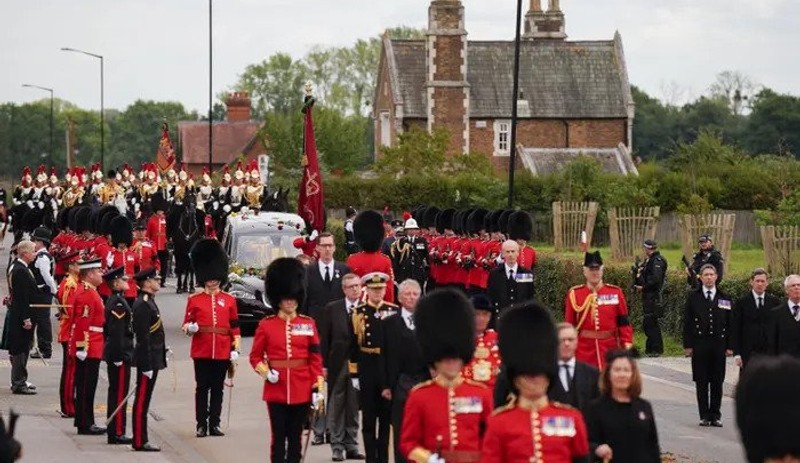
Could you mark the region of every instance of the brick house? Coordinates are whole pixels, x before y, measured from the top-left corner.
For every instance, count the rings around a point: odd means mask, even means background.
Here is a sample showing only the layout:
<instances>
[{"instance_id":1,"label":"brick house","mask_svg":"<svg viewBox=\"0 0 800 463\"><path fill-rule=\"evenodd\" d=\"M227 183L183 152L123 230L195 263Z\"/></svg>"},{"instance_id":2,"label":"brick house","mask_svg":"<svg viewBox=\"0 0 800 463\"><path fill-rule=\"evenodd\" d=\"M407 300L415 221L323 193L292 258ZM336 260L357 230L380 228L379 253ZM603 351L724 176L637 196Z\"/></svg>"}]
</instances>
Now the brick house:
<instances>
[{"instance_id":1,"label":"brick house","mask_svg":"<svg viewBox=\"0 0 800 463\"><path fill-rule=\"evenodd\" d=\"M257 134L264 123L251 120L251 101L247 92L232 92L226 100L227 120L213 123L213 156L212 163L213 171L218 171L223 166L236 160L239 156L244 155L246 163L268 152ZM188 170L198 177L209 162L208 143L208 122L184 121L178 123L178 150L181 154L181 159L187 166Z\"/></svg>"},{"instance_id":2,"label":"brick house","mask_svg":"<svg viewBox=\"0 0 800 463\"><path fill-rule=\"evenodd\" d=\"M468 41L461 0L432 0L429 7L429 23L425 40L396 40L384 35L373 109L376 155L380 157L380 147L396 143L398 133L415 126L447 129L451 137L448 154L455 155L471 151L490 155L497 171L507 171L509 164L514 41ZM525 17L525 30L521 45L517 137L518 167L523 166L542 174L581 154L598 157L605 168L622 173L637 173L630 154L634 106L629 84L621 36L617 32L611 41L566 41L564 16L558 0L551 0L545 11L540 0L530 0L530 8Z\"/></svg>"}]
</instances>

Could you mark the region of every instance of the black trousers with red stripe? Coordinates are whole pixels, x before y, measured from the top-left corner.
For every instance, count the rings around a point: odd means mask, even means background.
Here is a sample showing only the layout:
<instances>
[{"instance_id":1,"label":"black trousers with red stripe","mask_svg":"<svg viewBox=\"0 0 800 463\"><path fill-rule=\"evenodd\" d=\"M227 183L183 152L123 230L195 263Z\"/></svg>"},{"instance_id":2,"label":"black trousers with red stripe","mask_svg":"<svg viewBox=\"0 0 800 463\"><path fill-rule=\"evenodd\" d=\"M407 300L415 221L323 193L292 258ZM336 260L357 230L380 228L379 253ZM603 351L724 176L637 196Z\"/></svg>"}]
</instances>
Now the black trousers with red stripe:
<instances>
[{"instance_id":1,"label":"black trousers with red stripe","mask_svg":"<svg viewBox=\"0 0 800 463\"><path fill-rule=\"evenodd\" d=\"M108 377L107 412L107 418L112 414L129 393L130 383L131 365L124 363L119 367L110 362L107 366ZM114 418L107 426L107 435L111 437L124 436L126 433L127 411L124 407L116 414Z\"/></svg>"},{"instance_id":2,"label":"black trousers with red stripe","mask_svg":"<svg viewBox=\"0 0 800 463\"><path fill-rule=\"evenodd\" d=\"M100 359L92 358L87 358L82 361L76 358L75 375L75 426L80 431L86 430L95 425L94 410L94 403L100 364Z\"/></svg>"},{"instance_id":3,"label":"black trousers with red stripe","mask_svg":"<svg viewBox=\"0 0 800 463\"><path fill-rule=\"evenodd\" d=\"M271 446L271 462L299 463L301 459L301 441L303 425L307 422L310 403L290 405L276 402L267 402L272 439Z\"/></svg>"},{"instance_id":4,"label":"black trousers with red stripe","mask_svg":"<svg viewBox=\"0 0 800 463\"><path fill-rule=\"evenodd\" d=\"M75 366L76 358L68 355L68 342L61 342L62 350L62 365L59 390L60 402L60 407L62 414L69 416L75 416Z\"/></svg>"},{"instance_id":5,"label":"black trousers with red stripe","mask_svg":"<svg viewBox=\"0 0 800 463\"><path fill-rule=\"evenodd\" d=\"M150 403L158 374L158 370L153 370L153 375L151 379L142 374L142 370L137 370L137 388L134 401L132 418L133 432L133 448L136 449L140 448L149 441L148 430L148 415Z\"/></svg>"}]
</instances>

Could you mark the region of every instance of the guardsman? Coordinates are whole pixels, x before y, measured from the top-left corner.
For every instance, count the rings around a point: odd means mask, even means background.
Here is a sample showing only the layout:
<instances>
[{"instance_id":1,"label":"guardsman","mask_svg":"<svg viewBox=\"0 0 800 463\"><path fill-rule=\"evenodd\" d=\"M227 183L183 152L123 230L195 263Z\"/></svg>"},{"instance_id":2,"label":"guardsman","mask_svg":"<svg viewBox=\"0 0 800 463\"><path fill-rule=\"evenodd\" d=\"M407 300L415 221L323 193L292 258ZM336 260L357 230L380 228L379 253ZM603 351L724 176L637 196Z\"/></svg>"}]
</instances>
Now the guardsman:
<instances>
[{"instance_id":1,"label":"guardsman","mask_svg":"<svg viewBox=\"0 0 800 463\"><path fill-rule=\"evenodd\" d=\"M397 306L384 300L390 278L387 274L375 272L362 276L362 282L367 289L365 302L353 309L350 322L353 335L350 359L348 366L354 387L358 390L362 412L362 430L367 463L388 463L388 455L391 403L382 396L385 373L385 366L382 351L384 337L383 328L383 319L396 312Z\"/></svg>"},{"instance_id":2,"label":"guardsman","mask_svg":"<svg viewBox=\"0 0 800 463\"><path fill-rule=\"evenodd\" d=\"M314 319L296 312L302 306L306 295L304 265L296 259L280 258L272 262L266 272L265 292L272 307L277 309L277 315L268 316L261 320L255 333L249 360L255 371L264 378L263 399L267 404L272 436L270 455L273 462L297 463L301 461L301 434L308 417L309 406L313 405L318 410L322 410L324 393L323 365L320 350L320 339Z\"/></svg>"},{"instance_id":3,"label":"guardsman","mask_svg":"<svg viewBox=\"0 0 800 463\"><path fill-rule=\"evenodd\" d=\"M73 418L75 414L75 357L69 354L69 342L73 324L72 309L77 292L83 287L79 277L79 255L76 251L63 257L67 271L66 277L60 282L57 294L58 303L60 304L57 316L59 322L59 326L57 338L62 347L62 366L59 391L60 403L60 413L63 418Z\"/></svg>"},{"instance_id":4,"label":"guardsman","mask_svg":"<svg viewBox=\"0 0 800 463\"><path fill-rule=\"evenodd\" d=\"M488 328L494 312L490 299L482 294L476 294L470 298L475 310L475 329L476 345L473 359L465 365L462 372L464 377L487 386L490 390L494 390L501 363L501 359L498 344L498 335L496 331Z\"/></svg>"},{"instance_id":5,"label":"guardsman","mask_svg":"<svg viewBox=\"0 0 800 463\"><path fill-rule=\"evenodd\" d=\"M110 253L110 268L114 268L123 267L125 276L128 278L127 288L123 295L129 306L133 306L132 305L137 296L138 289L135 283L132 279L135 274L141 265L139 261L137 253L131 249L133 238L133 231L131 221L125 216L118 216L111 221L110 228L111 242L113 247Z\"/></svg>"},{"instance_id":6,"label":"guardsman","mask_svg":"<svg viewBox=\"0 0 800 463\"><path fill-rule=\"evenodd\" d=\"M490 211L480 208L472 212L467 219L467 224L472 237L470 241L471 253L470 257L471 263L468 276L468 282L471 294L485 293L488 281L488 270L481 264L481 260L485 253L485 249L488 244L488 238L485 227L485 218Z\"/></svg>"},{"instance_id":7,"label":"guardsman","mask_svg":"<svg viewBox=\"0 0 800 463\"><path fill-rule=\"evenodd\" d=\"M549 309L533 301L510 310L500 321L500 348L508 379L515 397L508 405L497 410L489 420L483 443L481 463L537 462L566 463L588 461L589 447L586 425L581 412L569 406L549 401L546 393L551 381L558 381L557 368L558 339Z\"/></svg>"},{"instance_id":8,"label":"guardsman","mask_svg":"<svg viewBox=\"0 0 800 463\"><path fill-rule=\"evenodd\" d=\"M450 277L448 271L449 260L448 259L450 243L453 237L452 222L453 209L445 209L437 214L434 222L437 230L440 234L431 244L432 249L429 254L431 265L431 276L434 282L434 287L444 287L450 283Z\"/></svg>"},{"instance_id":9,"label":"guardsman","mask_svg":"<svg viewBox=\"0 0 800 463\"><path fill-rule=\"evenodd\" d=\"M516 240L520 247L518 259L519 264L524 267L534 270L536 263L536 253L534 249L528 245L532 235L533 222L529 214L524 211L517 211L510 215L508 219L508 229L509 239Z\"/></svg>"},{"instance_id":10,"label":"guardsman","mask_svg":"<svg viewBox=\"0 0 800 463\"><path fill-rule=\"evenodd\" d=\"M70 345L73 355L77 358L75 376L76 399L75 424L80 435L98 435L106 433L106 429L95 425L94 410L94 402L100 364L104 350L104 338L103 329L105 321L105 311L103 302L96 289L103 281L102 264L100 258L89 258L79 263L80 277L83 287L75 297L72 310L74 325Z\"/></svg>"},{"instance_id":11,"label":"guardsman","mask_svg":"<svg viewBox=\"0 0 800 463\"><path fill-rule=\"evenodd\" d=\"M167 231L167 223L165 213L168 207L163 195L159 191L151 196L151 206L154 213L149 218L147 224L147 237L153 244L158 255L162 288L164 287L168 266L168 255L167 244L168 240Z\"/></svg>"},{"instance_id":12,"label":"guardsman","mask_svg":"<svg viewBox=\"0 0 800 463\"><path fill-rule=\"evenodd\" d=\"M379 272L389 276L389 281L386 291L385 300L394 303L394 279L391 259L380 251L383 238L383 219L377 211L367 210L358 214L354 221L354 234L356 241L362 250L349 256L346 262L353 272L362 278L366 275L373 272Z\"/></svg>"},{"instance_id":13,"label":"guardsman","mask_svg":"<svg viewBox=\"0 0 800 463\"><path fill-rule=\"evenodd\" d=\"M643 321L643 329L646 336L646 344L645 351L648 356L659 357L663 352L663 341L658 319L663 316L663 309L662 292L667 270L667 262L660 253L656 241L648 239L644 241L643 246L646 258L637 271L634 286L637 292L642 293Z\"/></svg>"},{"instance_id":14,"label":"guardsman","mask_svg":"<svg viewBox=\"0 0 800 463\"><path fill-rule=\"evenodd\" d=\"M134 277L140 290L133 307L133 319L135 338L135 359L137 370L136 395L133 406L132 418L133 432L133 449L139 451L157 452L161 449L156 445L149 442L148 429L148 413L154 387L159 371L167 367L165 334L159 309L155 301L155 296L160 288L160 277L153 266L137 273Z\"/></svg>"},{"instance_id":15,"label":"guardsman","mask_svg":"<svg viewBox=\"0 0 800 463\"><path fill-rule=\"evenodd\" d=\"M156 268L156 271L160 272L160 261L158 257L157 251L154 245L146 236L146 225L142 222L138 222L134 227L133 231L134 241L132 247L133 252L136 254L139 265L139 269Z\"/></svg>"},{"instance_id":16,"label":"guardsman","mask_svg":"<svg viewBox=\"0 0 800 463\"><path fill-rule=\"evenodd\" d=\"M225 436L220 427L220 420L223 398L224 381L230 365L238 359L241 340L236 299L232 295L221 290L221 285L226 281L228 273L228 258L220 243L216 240L202 239L195 244L191 253L191 261L203 264L196 266L196 276L198 283L204 286L204 290L188 297L182 330L191 337L191 357L194 362L195 379L196 383L195 396L196 437L215 436Z\"/></svg>"},{"instance_id":17,"label":"guardsman","mask_svg":"<svg viewBox=\"0 0 800 463\"><path fill-rule=\"evenodd\" d=\"M699 250L693 257L691 265L691 271L686 269L688 285L694 288L698 288L701 284L700 279L700 270L703 265L710 264L715 267L717 275L717 285L722 281L724 268L724 259L720 251L715 249L713 239L710 234L701 234L698 239ZM691 279L693 274L696 278L695 280Z\"/></svg>"},{"instance_id":18,"label":"guardsman","mask_svg":"<svg viewBox=\"0 0 800 463\"><path fill-rule=\"evenodd\" d=\"M576 358L599 369L603 368L607 351L617 349L630 349L633 345L633 330L628 317L628 307L621 287L603 283L603 262L599 251L585 254L583 273L586 280L586 284L573 287L568 291L565 303L565 321L575 326L578 333L578 343Z\"/></svg>"},{"instance_id":19,"label":"guardsman","mask_svg":"<svg viewBox=\"0 0 800 463\"><path fill-rule=\"evenodd\" d=\"M107 417L110 417L117 407L128 395L130 384L131 364L133 359L134 339L131 308L124 296L128 289L128 278L125 274L125 268L121 266L107 271L103 276L112 293L105 303L105 342L104 359L107 364L108 382L107 407ZM114 416L106 431L108 444L129 444L133 441L126 434L126 414L121 411Z\"/></svg>"},{"instance_id":20,"label":"guardsman","mask_svg":"<svg viewBox=\"0 0 800 463\"><path fill-rule=\"evenodd\" d=\"M424 358L435 370L435 378L413 388L407 400L400 439L400 447L407 460L418 463L475 463L480 460L482 436L493 408L492 391L485 385L462 377L462 367L471 362L475 347L475 330L474 309L466 297L452 289L442 289L431 292L419 301L416 313L416 333Z\"/></svg>"},{"instance_id":21,"label":"guardsman","mask_svg":"<svg viewBox=\"0 0 800 463\"><path fill-rule=\"evenodd\" d=\"M49 250L55 259L55 279L59 284L67 273L67 263L65 259L66 256L72 254L72 244L76 236L72 231L69 222L70 216L74 213L74 209L70 208L66 209L62 209L59 213L60 222L59 227L60 231L52 240Z\"/></svg>"}]
</instances>

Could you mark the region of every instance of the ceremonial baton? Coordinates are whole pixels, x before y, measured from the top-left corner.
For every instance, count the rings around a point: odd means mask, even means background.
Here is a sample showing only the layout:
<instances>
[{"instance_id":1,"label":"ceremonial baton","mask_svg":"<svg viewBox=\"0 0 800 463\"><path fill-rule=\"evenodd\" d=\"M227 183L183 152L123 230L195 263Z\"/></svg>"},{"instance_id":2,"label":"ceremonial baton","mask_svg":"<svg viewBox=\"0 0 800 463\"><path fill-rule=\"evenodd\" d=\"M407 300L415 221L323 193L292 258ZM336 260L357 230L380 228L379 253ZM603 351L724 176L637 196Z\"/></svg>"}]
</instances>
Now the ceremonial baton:
<instances>
[{"instance_id":1,"label":"ceremonial baton","mask_svg":"<svg viewBox=\"0 0 800 463\"><path fill-rule=\"evenodd\" d=\"M230 423L231 412L232 404L233 389L235 385L233 379L235 374L236 368L236 362L231 361L227 371L227 375L231 382L225 381L224 385L230 388L229 398L228 402L227 413L227 417L226 430L229 429Z\"/></svg>"},{"instance_id":2,"label":"ceremonial baton","mask_svg":"<svg viewBox=\"0 0 800 463\"><path fill-rule=\"evenodd\" d=\"M116 408L112 414L106 419L105 426L107 427L109 424L122 409L127 402L134 394L136 391L138 385L134 384L127 396L123 400Z\"/></svg>"},{"instance_id":3,"label":"ceremonial baton","mask_svg":"<svg viewBox=\"0 0 800 463\"><path fill-rule=\"evenodd\" d=\"M32 308L48 308L57 307L61 308L72 307L72 305L64 304L30 304L31 309Z\"/></svg>"},{"instance_id":4,"label":"ceremonial baton","mask_svg":"<svg viewBox=\"0 0 800 463\"><path fill-rule=\"evenodd\" d=\"M172 386L172 392L175 393L177 389L177 384L178 380L176 368L174 365L170 369L170 364L174 362L174 352L170 346L166 346L167 362L167 368L170 370Z\"/></svg>"},{"instance_id":5,"label":"ceremonial baton","mask_svg":"<svg viewBox=\"0 0 800 463\"><path fill-rule=\"evenodd\" d=\"M38 345L39 344L36 344L35 349L36 352L44 365L45 366L49 366L49 365L41 351Z\"/></svg>"}]
</instances>

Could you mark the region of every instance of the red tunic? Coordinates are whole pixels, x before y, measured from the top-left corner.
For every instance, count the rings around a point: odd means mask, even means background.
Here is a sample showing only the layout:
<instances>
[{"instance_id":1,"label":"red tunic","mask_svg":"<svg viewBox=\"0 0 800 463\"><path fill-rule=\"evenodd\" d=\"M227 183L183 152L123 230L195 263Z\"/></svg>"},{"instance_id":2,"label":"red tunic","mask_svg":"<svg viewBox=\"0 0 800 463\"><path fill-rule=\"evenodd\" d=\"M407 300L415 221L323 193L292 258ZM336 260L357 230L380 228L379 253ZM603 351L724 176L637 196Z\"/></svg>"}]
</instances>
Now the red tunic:
<instances>
[{"instance_id":1,"label":"red tunic","mask_svg":"<svg viewBox=\"0 0 800 463\"><path fill-rule=\"evenodd\" d=\"M166 227L166 218L164 215L154 214L148 219L146 233L148 238L154 245L157 251L165 251L167 242L168 241Z\"/></svg>"},{"instance_id":2,"label":"red tunic","mask_svg":"<svg viewBox=\"0 0 800 463\"><path fill-rule=\"evenodd\" d=\"M426 463L431 454L441 451L440 457L444 458L448 463L462 463L477 462L480 457L482 434L493 408L492 391L482 384L460 378L448 386L440 377L421 384L412 389L406 402L400 441L400 449L410 462Z\"/></svg>"},{"instance_id":3,"label":"red tunic","mask_svg":"<svg viewBox=\"0 0 800 463\"><path fill-rule=\"evenodd\" d=\"M440 246L446 237L442 236L437 236L429 239L429 256L428 260L430 263L430 276L433 281L439 283L442 265L439 261L440 252Z\"/></svg>"},{"instance_id":4,"label":"red tunic","mask_svg":"<svg viewBox=\"0 0 800 463\"><path fill-rule=\"evenodd\" d=\"M158 258L157 251L151 241L144 239L143 240L134 242L132 248L137 254L140 267L141 270L154 267L158 271L160 272L160 261Z\"/></svg>"},{"instance_id":5,"label":"red tunic","mask_svg":"<svg viewBox=\"0 0 800 463\"><path fill-rule=\"evenodd\" d=\"M124 294L124 298L136 298L138 293L138 287L133 277L137 272L140 267L138 256L134 251L129 248L124 251L120 251L119 249L114 249L110 252L113 258L112 268L117 268L124 265L125 269L125 274L128 278L128 283L129 289Z\"/></svg>"},{"instance_id":6,"label":"red tunic","mask_svg":"<svg viewBox=\"0 0 800 463\"><path fill-rule=\"evenodd\" d=\"M483 449L481 463L527 463L531 462L562 463L572 463L577 458L585 458L589 452L588 437L584 419L579 411L565 405L550 403L537 411L519 406L513 405L499 409L488 421L488 427L483 442Z\"/></svg>"},{"instance_id":7,"label":"red tunic","mask_svg":"<svg viewBox=\"0 0 800 463\"><path fill-rule=\"evenodd\" d=\"M60 283L57 292L57 297L58 303L66 307L59 307L59 327L57 336L58 342L69 342L72 328L72 307L79 287L84 287L77 278L71 275L67 275Z\"/></svg>"},{"instance_id":8,"label":"red tunic","mask_svg":"<svg viewBox=\"0 0 800 463\"><path fill-rule=\"evenodd\" d=\"M518 262L519 265L526 268L531 269L536 265L536 253L534 249L527 245L526 245L519 251Z\"/></svg>"},{"instance_id":9,"label":"red tunic","mask_svg":"<svg viewBox=\"0 0 800 463\"><path fill-rule=\"evenodd\" d=\"M211 239L217 239L217 235L216 230L213 219L209 214L206 214L204 218L204 237Z\"/></svg>"},{"instance_id":10,"label":"red tunic","mask_svg":"<svg viewBox=\"0 0 800 463\"><path fill-rule=\"evenodd\" d=\"M605 356L608 351L619 348L631 348L633 341L633 330L628 319L628 309L622 289L613 285L603 284L594 295L587 285L576 286L570 289L565 300L565 320L578 329L578 342L576 358L602 370L605 363ZM591 296L592 300L586 301Z\"/></svg>"},{"instance_id":11,"label":"red tunic","mask_svg":"<svg viewBox=\"0 0 800 463\"><path fill-rule=\"evenodd\" d=\"M252 366L261 376L272 368L279 373L278 382L274 384L264 380L263 401L287 404L302 404L310 402L313 387L321 383L323 370L319 336L314 320L304 315L298 315L288 321L281 316L268 316L261 320L255 333L251 352L249 358Z\"/></svg>"},{"instance_id":12,"label":"red tunic","mask_svg":"<svg viewBox=\"0 0 800 463\"><path fill-rule=\"evenodd\" d=\"M476 348L473 360L462 369L462 373L465 378L484 384L493 391L501 363L501 359L498 344L498 333L494 330L488 328L481 336L477 337L476 344Z\"/></svg>"},{"instance_id":13,"label":"red tunic","mask_svg":"<svg viewBox=\"0 0 800 463\"><path fill-rule=\"evenodd\" d=\"M452 248L454 253L456 265L454 266L453 283L463 285L465 288L468 287L468 271L465 267L467 258L471 253L470 243L468 238L460 237L453 241Z\"/></svg>"},{"instance_id":14,"label":"red tunic","mask_svg":"<svg viewBox=\"0 0 800 463\"><path fill-rule=\"evenodd\" d=\"M99 236L94 239L94 252L95 256L100 258L104 273L109 267L109 256L114 249L109 243L107 238L104 236ZM107 297L111 295L111 291L104 279L100 286L98 286L97 290L100 295L104 297Z\"/></svg>"},{"instance_id":15,"label":"red tunic","mask_svg":"<svg viewBox=\"0 0 800 463\"><path fill-rule=\"evenodd\" d=\"M346 263L358 277L374 272L381 272L390 276L391 281L387 283L384 300L394 303L394 277L392 265L390 258L379 251L373 252L362 251L348 256Z\"/></svg>"},{"instance_id":16,"label":"red tunic","mask_svg":"<svg viewBox=\"0 0 800 463\"><path fill-rule=\"evenodd\" d=\"M488 271L482 264L481 258L485 255L485 250L489 243L490 242L477 238L471 239L471 244L473 256L473 265L469 270L469 275L468 279L470 288L477 288L482 290L486 290L488 279Z\"/></svg>"},{"instance_id":17,"label":"red tunic","mask_svg":"<svg viewBox=\"0 0 800 463\"><path fill-rule=\"evenodd\" d=\"M103 302L95 287L83 281L83 289L76 294L73 304L74 327L70 341L70 350L73 356L77 350L86 350L88 358L97 359L103 359L104 341L103 327L105 320L105 311Z\"/></svg>"},{"instance_id":18,"label":"red tunic","mask_svg":"<svg viewBox=\"0 0 800 463\"><path fill-rule=\"evenodd\" d=\"M490 240L485 245L483 251L484 251L480 262L482 267L486 269L483 279L481 287L486 288L488 285L489 272L497 266L496 258L501 254L502 241L496 240Z\"/></svg>"},{"instance_id":19,"label":"red tunic","mask_svg":"<svg viewBox=\"0 0 800 463\"><path fill-rule=\"evenodd\" d=\"M94 255L94 249L95 243L94 239L87 239L82 235L77 235L72 243L72 248L87 257Z\"/></svg>"},{"instance_id":20,"label":"red tunic","mask_svg":"<svg viewBox=\"0 0 800 463\"><path fill-rule=\"evenodd\" d=\"M192 336L190 358L199 359L230 360L231 350L238 350L238 341L240 334L237 305L236 299L228 293L220 291L213 294L203 290L188 297L184 320L184 324L193 322L199 324L199 331Z\"/></svg>"},{"instance_id":21,"label":"red tunic","mask_svg":"<svg viewBox=\"0 0 800 463\"><path fill-rule=\"evenodd\" d=\"M305 237L299 237L293 240L293 245L296 249L300 249L302 253L310 257L316 257L316 251L317 241L307 241Z\"/></svg>"},{"instance_id":22,"label":"red tunic","mask_svg":"<svg viewBox=\"0 0 800 463\"><path fill-rule=\"evenodd\" d=\"M55 265L55 275L57 276L66 274L67 270L64 264L63 256L68 255L72 250L72 244L76 237L73 233L60 232L52 241L49 250L54 257L56 262Z\"/></svg>"}]
</instances>

